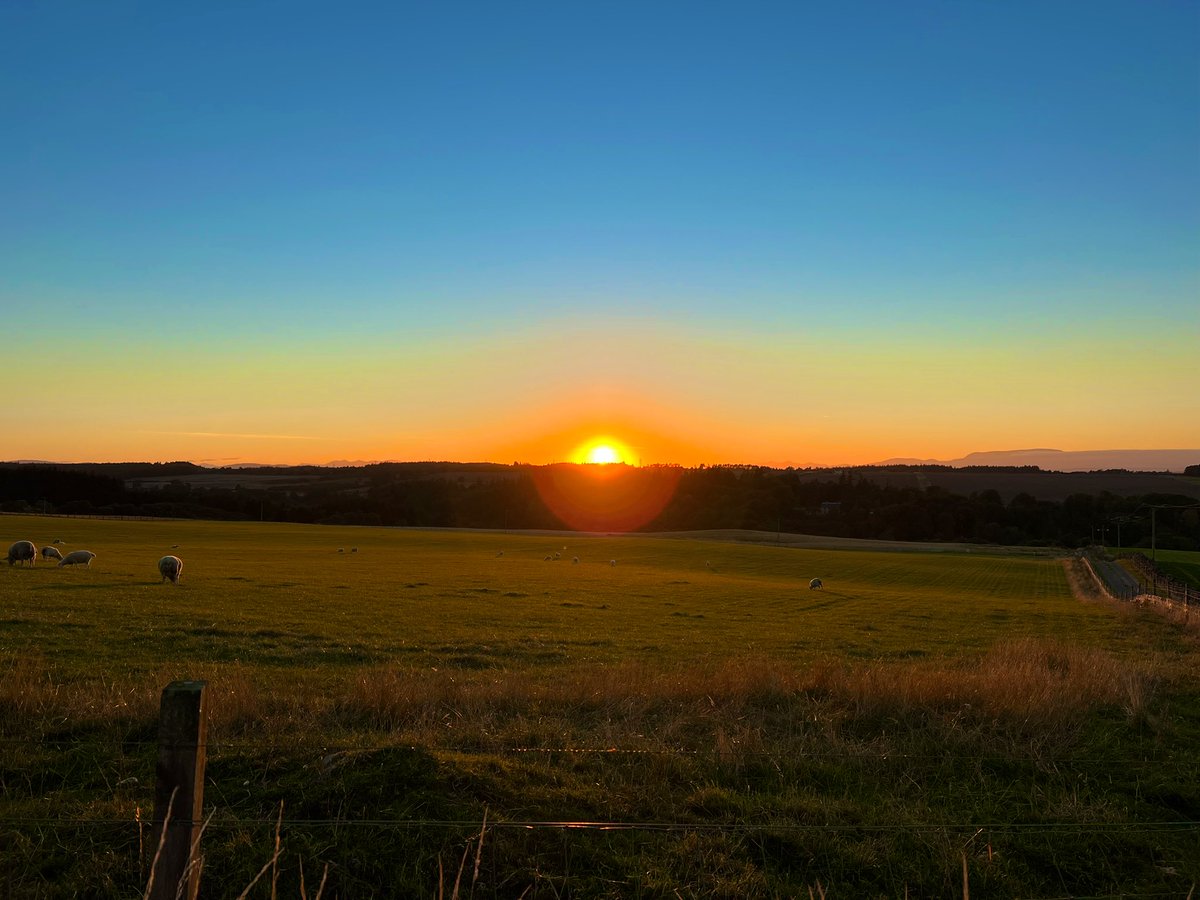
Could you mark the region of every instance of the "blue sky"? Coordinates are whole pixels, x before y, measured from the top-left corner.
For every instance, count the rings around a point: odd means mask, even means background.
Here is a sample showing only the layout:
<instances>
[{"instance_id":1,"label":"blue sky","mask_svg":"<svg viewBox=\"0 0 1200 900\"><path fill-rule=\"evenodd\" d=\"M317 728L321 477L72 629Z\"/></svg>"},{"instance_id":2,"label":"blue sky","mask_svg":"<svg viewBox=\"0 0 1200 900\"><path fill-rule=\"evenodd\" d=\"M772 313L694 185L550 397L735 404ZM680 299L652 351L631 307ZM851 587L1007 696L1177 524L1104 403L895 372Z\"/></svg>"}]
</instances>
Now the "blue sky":
<instances>
[{"instance_id":1,"label":"blue sky","mask_svg":"<svg viewBox=\"0 0 1200 900\"><path fill-rule=\"evenodd\" d=\"M432 345L444 350L424 364L447 371L461 416L481 373L458 356L456 337L477 341L479 354L533 342L542 354L557 327L596 335L596 355L641 333L681 336L672 383L705 366L728 370L787 334L830 349L912 342L915 360L1051 332L1098 366L1123 334L1159 334L1170 381L1150 409L1175 418L1195 407L1200 382L1183 362L1200 340L1200 5L1193 3L510 4L152 3L10 3L0 9L0 96L8 135L0 145L0 305L7 311L52 308L59 327L34 330L12 364L36 367L63 355L109 370L121 359L142 379L155 379L149 344L174 340L194 354L176 382L182 407L196 401L197 432L213 415L196 393L232 351L292 359L278 379L302 383L315 367L331 380L378 355L383 389L406 381L383 363ZM945 455L998 437L984 430L935 447L913 447L907 434L889 455ZM1120 432L1023 433L1013 420L1010 440L1040 445L1080 439L1122 442ZM781 460L805 453L767 434L728 451ZM405 427L433 449L446 423L414 403ZM605 390L657 399L648 375L611 372ZM0 456L30 455L38 430L10 412L0 422L21 438ZM267 432L284 427L266 403L243 411ZM737 427L737 378L715 427ZM586 387L566 360L538 376ZM708 400L677 389L669 397L699 418ZM378 434L362 453L412 452ZM1142 439L1177 444L1189 435L1179 426ZM781 417L801 416L785 390L776 397ZM613 356L613 367L634 365L644 348ZM1116 402L1137 403L1146 386L1138 380ZM705 357L725 338L738 352ZM774 382L806 377L783 366ZM331 409L311 408L312 431ZM897 375L866 371L886 387Z\"/></svg>"}]
</instances>

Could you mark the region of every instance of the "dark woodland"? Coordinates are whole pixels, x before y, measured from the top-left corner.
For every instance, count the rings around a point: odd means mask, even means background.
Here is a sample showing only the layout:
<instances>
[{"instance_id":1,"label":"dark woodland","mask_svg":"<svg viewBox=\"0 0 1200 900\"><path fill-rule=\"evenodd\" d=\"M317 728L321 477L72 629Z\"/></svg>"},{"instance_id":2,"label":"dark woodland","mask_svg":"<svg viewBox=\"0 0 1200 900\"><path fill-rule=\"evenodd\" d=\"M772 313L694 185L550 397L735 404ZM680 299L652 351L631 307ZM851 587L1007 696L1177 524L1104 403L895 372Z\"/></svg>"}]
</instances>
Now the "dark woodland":
<instances>
[{"instance_id":1,"label":"dark woodland","mask_svg":"<svg viewBox=\"0 0 1200 900\"><path fill-rule=\"evenodd\" d=\"M1168 474L1127 472L1057 473L1033 468L906 466L800 470L742 466L632 468L618 465L603 468L604 490L628 498L661 497L660 511L632 527L647 532L737 529L889 540L1074 547L1097 543L1130 547L1150 545L1153 507L1156 546L1163 549L1200 550L1200 481ZM551 479L587 491L598 467L441 463L384 463L353 467L271 467L212 469L181 463L60 464L0 463L0 512L251 520L390 526L617 531L629 526L615 513L594 515L583 529L555 515L540 489Z\"/></svg>"}]
</instances>

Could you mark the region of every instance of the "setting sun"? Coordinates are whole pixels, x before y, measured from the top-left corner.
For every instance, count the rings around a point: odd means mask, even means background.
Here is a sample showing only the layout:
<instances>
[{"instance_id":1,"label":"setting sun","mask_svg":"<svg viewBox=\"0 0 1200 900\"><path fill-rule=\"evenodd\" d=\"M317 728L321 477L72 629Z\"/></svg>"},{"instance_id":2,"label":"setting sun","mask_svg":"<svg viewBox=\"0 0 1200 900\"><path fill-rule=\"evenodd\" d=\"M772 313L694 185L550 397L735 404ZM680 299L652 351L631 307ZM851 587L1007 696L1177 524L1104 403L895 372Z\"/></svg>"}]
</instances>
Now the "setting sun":
<instances>
[{"instance_id":1,"label":"setting sun","mask_svg":"<svg viewBox=\"0 0 1200 900\"><path fill-rule=\"evenodd\" d=\"M587 462L594 464L607 464L619 462L620 459L617 453L611 446L604 444L592 448L588 454Z\"/></svg>"},{"instance_id":2,"label":"setting sun","mask_svg":"<svg viewBox=\"0 0 1200 900\"><path fill-rule=\"evenodd\" d=\"M584 464L604 465L611 464L632 464L633 453L625 445L608 437L596 437L580 446L572 456L572 461Z\"/></svg>"}]
</instances>

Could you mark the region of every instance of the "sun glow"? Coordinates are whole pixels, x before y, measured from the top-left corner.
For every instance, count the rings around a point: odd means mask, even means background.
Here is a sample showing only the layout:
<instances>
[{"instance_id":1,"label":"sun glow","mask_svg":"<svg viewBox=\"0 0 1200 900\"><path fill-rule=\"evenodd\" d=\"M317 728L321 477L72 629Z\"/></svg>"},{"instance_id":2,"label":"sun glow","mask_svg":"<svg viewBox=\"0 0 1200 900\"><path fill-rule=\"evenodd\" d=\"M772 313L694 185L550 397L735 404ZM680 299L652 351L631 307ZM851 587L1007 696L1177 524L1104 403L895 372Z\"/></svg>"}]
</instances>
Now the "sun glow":
<instances>
[{"instance_id":1,"label":"sun glow","mask_svg":"<svg viewBox=\"0 0 1200 900\"><path fill-rule=\"evenodd\" d=\"M598 464L608 464L620 462L620 458L615 449L607 445L598 445L589 451L587 459L587 463Z\"/></svg>"},{"instance_id":2,"label":"sun glow","mask_svg":"<svg viewBox=\"0 0 1200 900\"><path fill-rule=\"evenodd\" d=\"M597 437L588 441L576 449L572 456L572 461L583 464L603 465L616 464L633 464L633 453L629 448L620 442L608 437Z\"/></svg>"}]
</instances>

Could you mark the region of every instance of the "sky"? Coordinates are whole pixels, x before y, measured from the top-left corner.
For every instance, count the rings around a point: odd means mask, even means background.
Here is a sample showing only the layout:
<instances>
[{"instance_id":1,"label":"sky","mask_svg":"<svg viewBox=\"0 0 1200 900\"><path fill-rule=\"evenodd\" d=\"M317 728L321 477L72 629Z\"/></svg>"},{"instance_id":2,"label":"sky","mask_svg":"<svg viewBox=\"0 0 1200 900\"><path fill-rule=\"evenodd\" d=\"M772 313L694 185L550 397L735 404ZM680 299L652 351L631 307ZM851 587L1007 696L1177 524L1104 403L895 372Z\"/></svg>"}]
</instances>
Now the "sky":
<instances>
[{"instance_id":1,"label":"sky","mask_svg":"<svg viewBox=\"0 0 1200 900\"><path fill-rule=\"evenodd\" d=\"M0 411L0 459L313 463L346 460L564 461L604 439L629 463L836 465L902 457L951 459L976 450L1200 447L1200 10L1197 2L487 3L237 2L172 3L13 0L0 4L0 366L8 396Z\"/></svg>"}]
</instances>

